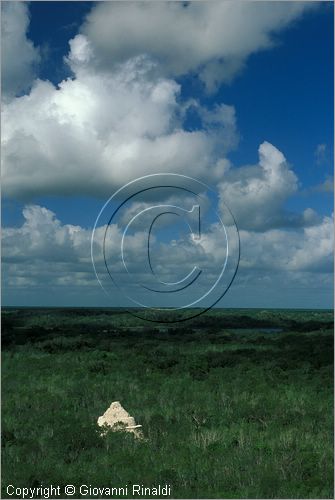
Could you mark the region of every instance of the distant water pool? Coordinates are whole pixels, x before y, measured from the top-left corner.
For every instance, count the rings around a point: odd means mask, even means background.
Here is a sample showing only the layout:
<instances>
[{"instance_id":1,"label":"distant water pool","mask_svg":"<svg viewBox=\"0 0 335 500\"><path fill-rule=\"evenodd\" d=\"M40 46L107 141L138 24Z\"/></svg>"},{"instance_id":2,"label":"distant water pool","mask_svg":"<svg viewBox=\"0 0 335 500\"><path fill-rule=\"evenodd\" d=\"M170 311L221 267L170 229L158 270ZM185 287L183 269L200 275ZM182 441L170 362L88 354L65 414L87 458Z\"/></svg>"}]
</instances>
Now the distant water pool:
<instances>
[{"instance_id":1,"label":"distant water pool","mask_svg":"<svg viewBox=\"0 0 335 500\"><path fill-rule=\"evenodd\" d=\"M229 329L232 331L238 333L245 333L249 332L253 333L257 332L262 333L279 333L283 331L283 328L270 328L272 327L267 328L261 327L262 328L257 327L253 327L251 328L239 328Z\"/></svg>"}]
</instances>

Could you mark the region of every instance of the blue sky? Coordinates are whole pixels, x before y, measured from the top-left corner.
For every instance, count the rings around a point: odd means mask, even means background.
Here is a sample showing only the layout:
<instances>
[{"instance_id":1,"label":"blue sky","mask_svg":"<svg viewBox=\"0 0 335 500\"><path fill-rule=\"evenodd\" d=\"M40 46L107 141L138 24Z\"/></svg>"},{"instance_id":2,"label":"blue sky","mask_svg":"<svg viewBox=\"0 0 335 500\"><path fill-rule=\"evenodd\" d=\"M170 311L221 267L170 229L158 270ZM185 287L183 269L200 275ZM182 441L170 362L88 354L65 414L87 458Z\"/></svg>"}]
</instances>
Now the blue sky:
<instances>
[{"instance_id":1,"label":"blue sky","mask_svg":"<svg viewBox=\"0 0 335 500\"><path fill-rule=\"evenodd\" d=\"M9 38L2 70L6 78L4 87L5 127L5 143L3 209L3 225L8 231L8 247L25 238L23 207L33 206L53 212L63 232L71 234L70 225L90 231L101 207L112 192L131 177L115 174L107 192L104 185L104 176L90 189L89 175L82 180L76 169L65 177L66 165L59 167L59 161L77 162L76 153L61 140L57 147L68 150L68 155L55 151L52 135L43 135L47 127L61 135L65 123L73 137L80 142L78 123L71 123L71 116L84 117L85 98L79 99L73 112L60 119L62 108L84 88L93 101L100 81L105 85L106 95L115 85L112 81L140 55L157 65L138 79L145 92L148 86L165 84L162 104L140 105L135 95L129 95L145 123L147 108L150 126L134 123L134 134L128 137L105 117L105 129L101 131L103 121L95 118L96 110L90 110L94 129L104 137L103 144L116 159L121 153L112 148L116 140L133 145L137 137L175 138L176 131L183 131L179 148L199 150L197 156L187 155L177 172L199 177L218 189L222 198L233 203L245 240L255 253L246 255L236 281L222 306L249 307L330 307L332 303L329 231L333 202L332 180L333 172L333 2L321 2L301 8L292 2L272 8L272 1L247 7L251 12L213 11L214 7L188 5L177 24L176 32L162 34L162 40L154 50L150 30L153 37L159 33L160 18L179 14L168 10L167 4L149 8L149 15L141 17L140 6L129 4L115 10L113 5L99 5L89 2L33 2L22 9L4 9L4 22L12 23L26 48L22 56L22 68L11 67L15 49ZM65 249L56 257L60 274L53 277L42 271L43 253L49 251L47 243L37 253L32 251L24 257L18 244L18 262L28 261L34 278L29 289L29 277L4 254L5 272L4 302L10 304L45 305L120 305L106 303L90 274L92 270L83 268L85 249L81 252L72 268L74 278L80 276L76 286L67 287L68 280L61 278L71 272L72 249ZM292 253L290 264L271 271L270 258L280 259L275 231L280 231ZM38 132L43 120L33 118L52 101L59 110L56 124L52 108L42 134ZM194 24L195 51L189 48L182 35L182 22ZM246 35L220 35L215 19L221 16L223 27L231 22ZM37 208L32 210L29 224L35 227L34 217L41 219L38 235L43 238L43 225L55 219L40 216ZM167 160L150 150L141 149L143 157L155 155L158 173L166 168ZM117 114L122 124L130 111L111 103L111 113ZM26 154L31 158L30 175L36 177L36 187L31 185L24 158ZM272 146L265 149L265 169L259 158L259 146L265 142ZM313 248L319 244L325 251L311 259L309 244ZM122 31L135 27L133 39L123 41ZM207 20L208 31L198 31L198 17ZM285 167L277 167L276 149L284 156ZM242 202L246 190L256 192L244 201L251 204L249 212ZM210 166L221 159L226 163L214 172ZM197 157L210 163L190 168ZM265 174L275 169L279 185ZM70 78L74 85L59 89L59 84ZM150 166L140 167L140 160L137 172L150 173ZM145 18L156 20L157 26L146 26ZM22 113L32 120L20 125ZM159 116L168 123L160 131ZM42 87L36 81L51 82L49 87ZM44 294L51 286L53 290L51 299ZM76 177L82 184L82 190L74 184ZM119 170L115 159L109 168ZM112 139L106 139L108 130L113 130ZM28 247L35 247L30 233ZM120 94L127 100L128 87ZM214 112L221 106L220 119ZM257 201L257 189L264 198ZM257 259L258 252L269 256ZM119 25L112 24L116 14ZM125 171L131 172L131 166L124 166ZM36 266L41 268L40 279ZM223 181L228 185L219 189ZM44 231L50 235L50 227Z\"/></svg>"}]
</instances>

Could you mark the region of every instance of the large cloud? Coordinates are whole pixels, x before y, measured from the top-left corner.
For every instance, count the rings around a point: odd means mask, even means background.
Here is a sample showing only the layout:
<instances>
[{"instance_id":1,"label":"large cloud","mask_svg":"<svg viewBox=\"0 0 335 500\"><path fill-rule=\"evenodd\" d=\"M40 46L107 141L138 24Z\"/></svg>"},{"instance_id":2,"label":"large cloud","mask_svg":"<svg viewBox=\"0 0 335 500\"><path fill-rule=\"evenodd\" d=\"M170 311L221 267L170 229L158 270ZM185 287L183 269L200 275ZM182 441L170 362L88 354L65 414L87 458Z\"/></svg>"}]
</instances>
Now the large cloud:
<instances>
[{"instance_id":1,"label":"large cloud","mask_svg":"<svg viewBox=\"0 0 335 500\"><path fill-rule=\"evenodd\" d=\"M2 29L1 42L1 49L2 79L1 83L2 89L2 93L7 99L19 93L28 89L32 82L35 75L36 64L38 63L40 58L39 51L27 37L26 33L29 25L29 16L27 3L15 1L1 2L2 20L1 25Z\"/></svg>"},{"instance_id":2,"label":"large cloud","mask_svg":"<svg viewBox=\"0 0 335 500\"><path fill-rule=\"evenodd\" d=\"M283 155L276 147L266 141L259 146L259 161L258 165L226 170L223 182L220 183L219 188L221 199L232 211L240 229L248 229L260 231L283 226L290 227L313 225L319 223L319 217L312 209L308 208L301 214L291 213L284 209L286 200L298 191L298 179Z\"/></svg>"},{"instance_id":3,"label":"large cloud","mask_svg":"<svg viewBox=\"0 0 335 500\"><path fill-rule=\"evenodd\" d=\"M313 6L313 2L139 2L101 2L89 15L80 35L73 40L70 59L74 68L89 64L99 70L104 70L116 64L140 54L148 54L160 63L158 68L161 73L171 76L180 75L195 71L211 90L217 83L230 81L241 69L250 54L273 46L276 34L295 20L306 10Z\"/></svg>"},{"instance_id":4,"label":"large cloud","mask_svg":"<svg viewBox=\"0 0 335 500\"><path fill-rule=\"evenodd\" d=\"M82 194L109 196L116 187L139 176L156 172L175 172L209 178L217 176L222 168L216 165L218 144L221 156L236 145L236 128L234 108L223 104L203 116L203 130L187 131L182 127L183 108L178 103L180 87L174 80L151 76L152 62L145 57L140 56L121 65L111 73L99 75L89 72L79 72L77 78L64 81L56 88L49 82L36 81L29 95L15 99L3 106L3 179L4 193L9 196L26 197L42 194ZM212 130L219 128L221 134Z\"/></svg>"}]
</instances>

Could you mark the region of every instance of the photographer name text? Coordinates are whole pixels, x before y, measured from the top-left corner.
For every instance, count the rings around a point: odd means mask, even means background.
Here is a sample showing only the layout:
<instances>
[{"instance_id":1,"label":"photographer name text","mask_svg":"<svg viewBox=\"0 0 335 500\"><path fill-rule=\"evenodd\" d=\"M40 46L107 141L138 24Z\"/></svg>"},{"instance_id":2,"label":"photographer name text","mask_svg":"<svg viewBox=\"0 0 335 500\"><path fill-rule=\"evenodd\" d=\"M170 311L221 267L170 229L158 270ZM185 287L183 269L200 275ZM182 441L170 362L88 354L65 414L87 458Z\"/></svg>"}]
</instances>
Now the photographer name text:
<instances>
[{"instance_id":1,"label":"photographer name text","mask_svg":"<svg viewBox=\"0 0 335 500\"><path fill-rule=\"evenodd\" d=\"M76 498L76 496L86 497L96 497L100 498L107 497L126 497L130 495L134 498L153 497L171 497L171 485L167 484L162 485L146 486L142 484L133 484L129 486L117 487L108 486L104 487L98 487L84 484L80 485L75 485L69 484L63 487L51 485L47 486L29 487L17 487L13 485L8 485L6 489L9 497L30 499L35 498L42 498L46 499L58 497L69 497Z\"/></svg>"}]
</instances>

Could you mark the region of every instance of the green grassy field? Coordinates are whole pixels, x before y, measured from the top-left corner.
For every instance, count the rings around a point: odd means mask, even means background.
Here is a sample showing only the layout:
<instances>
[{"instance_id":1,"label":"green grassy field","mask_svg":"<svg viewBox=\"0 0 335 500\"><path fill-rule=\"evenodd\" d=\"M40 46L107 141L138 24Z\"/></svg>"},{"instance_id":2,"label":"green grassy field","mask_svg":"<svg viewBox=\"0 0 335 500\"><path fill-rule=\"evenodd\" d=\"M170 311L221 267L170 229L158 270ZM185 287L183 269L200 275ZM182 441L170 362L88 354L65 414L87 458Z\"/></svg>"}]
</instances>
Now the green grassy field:
<instances>
[{"instance_id":1,"label":"green grassy field","mask_svg":"<svg viewBox=\"0 0 335 500\"><path fill-rule=\"evenodd\" d=\"M332 313L328 311L212 311L190 322L165 325L148 324L115 310L54 310L4 309L3 315L2 394L2 498L9 498L6 485L25 486L83 484L101 487L121 487L139 483L146 486L170 484L172 498L333 498L333 344ZM97 418L117 399L142 426L146 440L136 441L132 435L112 432L102 439L96 424Z\"/></svg>"}]
</instances>

